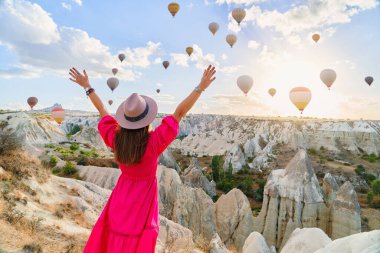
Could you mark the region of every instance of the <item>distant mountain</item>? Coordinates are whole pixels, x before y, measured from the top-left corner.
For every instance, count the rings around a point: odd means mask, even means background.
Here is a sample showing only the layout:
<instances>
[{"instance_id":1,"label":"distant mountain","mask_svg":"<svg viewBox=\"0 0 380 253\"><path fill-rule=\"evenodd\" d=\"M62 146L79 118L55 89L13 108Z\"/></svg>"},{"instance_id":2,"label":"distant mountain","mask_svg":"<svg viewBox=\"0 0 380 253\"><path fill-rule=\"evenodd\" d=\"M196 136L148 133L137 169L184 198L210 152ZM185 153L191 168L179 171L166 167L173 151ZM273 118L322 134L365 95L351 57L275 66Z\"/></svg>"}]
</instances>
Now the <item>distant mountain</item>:
<instances>
[{"instance_id":1,"label":"distant mountain","mask_svg":"<svg viewBox=\"0 0 380 253\"><path fill-rule=\"evenodd\" d=\"M63 108L63 106L61 104L57 103L56 102L53 106L37 110L34 110L34 112L46 113L51 112L53 108ZM66 113L85 113L83 114L93 113L88 111L74 110L66 109L64 108Z\"/></svg>"}]
</instances>

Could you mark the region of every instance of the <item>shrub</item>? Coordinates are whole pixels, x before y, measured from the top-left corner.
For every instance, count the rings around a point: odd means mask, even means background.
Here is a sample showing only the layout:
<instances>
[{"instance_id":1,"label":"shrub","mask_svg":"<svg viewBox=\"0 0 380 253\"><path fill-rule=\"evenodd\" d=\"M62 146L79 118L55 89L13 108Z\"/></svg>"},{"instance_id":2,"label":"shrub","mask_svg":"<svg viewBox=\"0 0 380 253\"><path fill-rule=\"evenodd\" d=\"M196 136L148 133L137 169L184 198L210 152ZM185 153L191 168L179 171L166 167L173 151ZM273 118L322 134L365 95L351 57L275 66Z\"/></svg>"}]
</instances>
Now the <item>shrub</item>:
<instances>
[{"instance_id":1,"label":"shrub","mask_svg":"<svg viewBox=\"0 0 380 253\"><path fill-rule=\"evenodd\" d=\"M377 162L375 161L378 159L376 155L377 154L371 153L368 158L368 161L371 163Z\"/></svg>"},{"instance_id":2,"label":"shrub","mask_svg":"<svg viewBox=\"0 0 380 253\"><path fill-rule=\"evenodd\" d=\"M53 155L52 157L51 155L49 162L49 166L52 168L56 166L58 162L58 157L57 157Z\"/></svg>"},{"instance_id":3,"label":"shrub","mask_svg":"<svg viewBox=\"0 0 380 253\"><path fill-rule=\"evenodd\" d=\"M372 203L374 196L374 192L373 191L369 191L367 194L367 203L370 204Z\"/></svg>"},{"instance_id":4,"label":"shrub","mask_svg":"<svg viewBox=\"0 0 380 253\"><path fill-rule=\"evenodd\" d=\"M74 163L73 163L69 161L63 166L65 167L62 167L62 172L63 176L71 176L75 175L78 171Z\"/></svg>"},{"instance_id":5,"label":"shrub","mask_svg":"<svg viewBox=\"0 0 380 253\"><path fill-rule=\"evenodd\" d=\"M46 148L53 149L57 147L53 144L52 143L48 144L45 144L44 147Z\"/></svg>"},{"instance_id":6,"label":"shrub","mask_svg":"<svg viewBox=\"0 0 380 253\"><path fill-rule=\"evenodd\" d=\"M67 134L68 138L69 137L76 134L77 133L81 131L81 129L79 125L78 124L74 124L72 123L68 125L69 131Z\"/></svg>"},{"instance_id":7,"label":"shrub","mask_svg":"<svg viewBox=\"0 0 380 253\"><path fill-rule=\"evenodd\" d=\"M0 155L4 154L4 153L8 152L21 148L22 144L22 138L18 136L15 132L13 132L10 130L5 130L1 129L0 132Z\"/></svg>"},{"instance_id":8,"label":"shrub","mask_svg":"<svg viewBox=\"0 0 380 253\"><path fill-rule=\"evenodd\" d=\"M78 162L77 160L77 165L81 165L84 166L88 165L88 161L89 159L85 156L81 155L79 158Z\"/></svg>"},{"instance_id":9,"label":"shrub","mask_svg":"<svg viewBox=\"0 0 380 253\"><path fill-rule=\"evenodd\" d=\"M219 182L220 180L220 171L222 168L222 161L221 156L213 156L211 164L212 173L213 177L213 179L215 182Z\"/></svg>"},{"instance_id":10,"label":"shrub","mask_svg":"<svg viewBox=\"0 0 380 253\"><path fill-rule=\"evenodd\" d=\"M72 143L70 146L70 150L75 151L79 149L79 144L77 143Z\"/></svg>"},{"instance_id":11,"label":"shrub","mask_svg":"<svg viewBox=\"0 0 380 253\"><path fill-rule=\"evenodd\" d=\"M376 195L380 195L380 179L375 179L377 180L372 181L371 185L373 193Z\"/></svg>"},{"instance_id":12,"label":"shrub","mask_svg":"<svg viewBox=\"0 0 380 253\"><path fill-rule=\"evenodd\" d=\"M307 148L307 153L310 155L316 155L317 153L317 151L313 148L309 148L308 150Z\"/></svg>"},{"instance_id":13,"label":"shrub","mask_svg":"<svg viewBox=\"0 0 380 253\"><path fill-rule=\"evenodd\" d=\"M359 166L358 164L355 170L356 174L360 176L364 174L362 173L365 173L365 169L363 165L359 164Z\"/></svg>"},{"instance_id":14,"label":"shrub","mask_svg":"<svg viewBox=\"0 0 380 253\"><path fill-rule=\"evenodd\" d=\"M26 253L41 253L43 252L41 246L37 244L33 243L32 244L28 244L24 246L22 251Z\"/></svg>"},{"instance_id":15,"label":"shrub","mask_svg":"<svg viewBox=\"0 0 380 253\"><path fill-rule=\"evenodd\" d=\"M376 181L376 176L370 173L365 173L364 172L363 177L367 183L367 184L371 184L375 179Z\"/></svg>"}]
</instances>

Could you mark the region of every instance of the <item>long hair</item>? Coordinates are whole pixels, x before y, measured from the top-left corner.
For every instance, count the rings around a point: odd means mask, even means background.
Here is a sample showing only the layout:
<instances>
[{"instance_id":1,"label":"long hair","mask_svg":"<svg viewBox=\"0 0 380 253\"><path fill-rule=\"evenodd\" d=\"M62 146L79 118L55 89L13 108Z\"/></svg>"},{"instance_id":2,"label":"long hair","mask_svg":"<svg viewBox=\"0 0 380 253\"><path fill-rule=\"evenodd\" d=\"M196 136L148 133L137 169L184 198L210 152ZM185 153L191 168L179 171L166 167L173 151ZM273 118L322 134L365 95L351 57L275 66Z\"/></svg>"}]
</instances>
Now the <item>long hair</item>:
<instances>
[{"instance_id":1,"label":"long hair","mask_svg":"<svg viewBox=\"0 0 380 253\"><path fill-rule=\"evenodd\" d=\"M149 136L149 131L150 125L139 129L128 129L119 127L116 135L114 146L114 150L115 160L121 164L130 165L136 164L140 162L145 152Z\"/></svg>"}]
</instances>

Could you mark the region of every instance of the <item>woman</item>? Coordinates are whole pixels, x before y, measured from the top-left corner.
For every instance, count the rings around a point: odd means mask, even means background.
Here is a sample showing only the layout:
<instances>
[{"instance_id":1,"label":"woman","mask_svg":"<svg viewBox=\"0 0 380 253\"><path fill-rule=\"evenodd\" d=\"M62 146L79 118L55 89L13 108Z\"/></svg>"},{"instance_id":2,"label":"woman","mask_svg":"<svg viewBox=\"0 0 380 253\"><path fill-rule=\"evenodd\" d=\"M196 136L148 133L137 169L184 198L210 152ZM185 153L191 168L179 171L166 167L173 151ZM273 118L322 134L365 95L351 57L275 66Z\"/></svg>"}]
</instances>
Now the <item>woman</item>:
<instances>
[{"instance_id":1,"label":"woman","mask_svg":"<svg viewBox=\"0 0 380 253\"><path fill-rule=\"evenodd\" d=\"M112 193L92 231L84 251L86 253L149 253L154 252L159 230L158 207L158 189L156 173L159 156L177 136L179 129L179 123L196 102L204 90L215 80L214 76L216 72L214 67L209 66L204 72L200 83L182 103L180 103L173 115L165 117L162 122L155 130L151 130L151 125L157 114L157 104L152 98L135 93L128 97L118 108L115 117L110 116L102 102L90 84L85 70L81 73L74 68L70 69L71 80L85 89L87 94L100 114L101 119L98 125L99 132L107 146L114 150L115 159L118 163L122 173Z\"/></svg>"}]
</instances>

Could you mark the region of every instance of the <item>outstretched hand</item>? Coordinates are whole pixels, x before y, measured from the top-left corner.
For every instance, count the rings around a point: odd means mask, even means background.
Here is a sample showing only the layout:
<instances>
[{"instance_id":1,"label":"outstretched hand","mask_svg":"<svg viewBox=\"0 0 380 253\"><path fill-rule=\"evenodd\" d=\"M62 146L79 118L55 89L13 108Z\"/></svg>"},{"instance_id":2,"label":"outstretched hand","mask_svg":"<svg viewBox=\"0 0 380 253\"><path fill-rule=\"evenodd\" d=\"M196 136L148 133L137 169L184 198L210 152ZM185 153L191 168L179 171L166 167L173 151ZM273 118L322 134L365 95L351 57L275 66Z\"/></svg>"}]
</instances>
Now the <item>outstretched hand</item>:
<instances>
[{"instance_id":1,"label":"outstretched hand","mask_svg":"<svg viewBox=\"0 0 380 253\"><path fill-rule=\"evenodd\" d=\"M80 85L81 87L86 88L90 86L88 75L87 76L86 70L83 70L83 74L80 73L75 67L71 68L69 73L72 78L68 78L72 81Z\"/></svg>"},{"instance_id":2,"label":"outstretched hand","mask_svg":"<svg viewBox=\"0 0 380 253\"><path fill-rule=\"evenodd\" d=\"M207 69L204 71L203 76L199 85L199 88L203 90L207 89L210 85L216 78L214 75L215 75L216 71L214 66L210 65L209 65Z\"/></svg>"}]
</instances>

